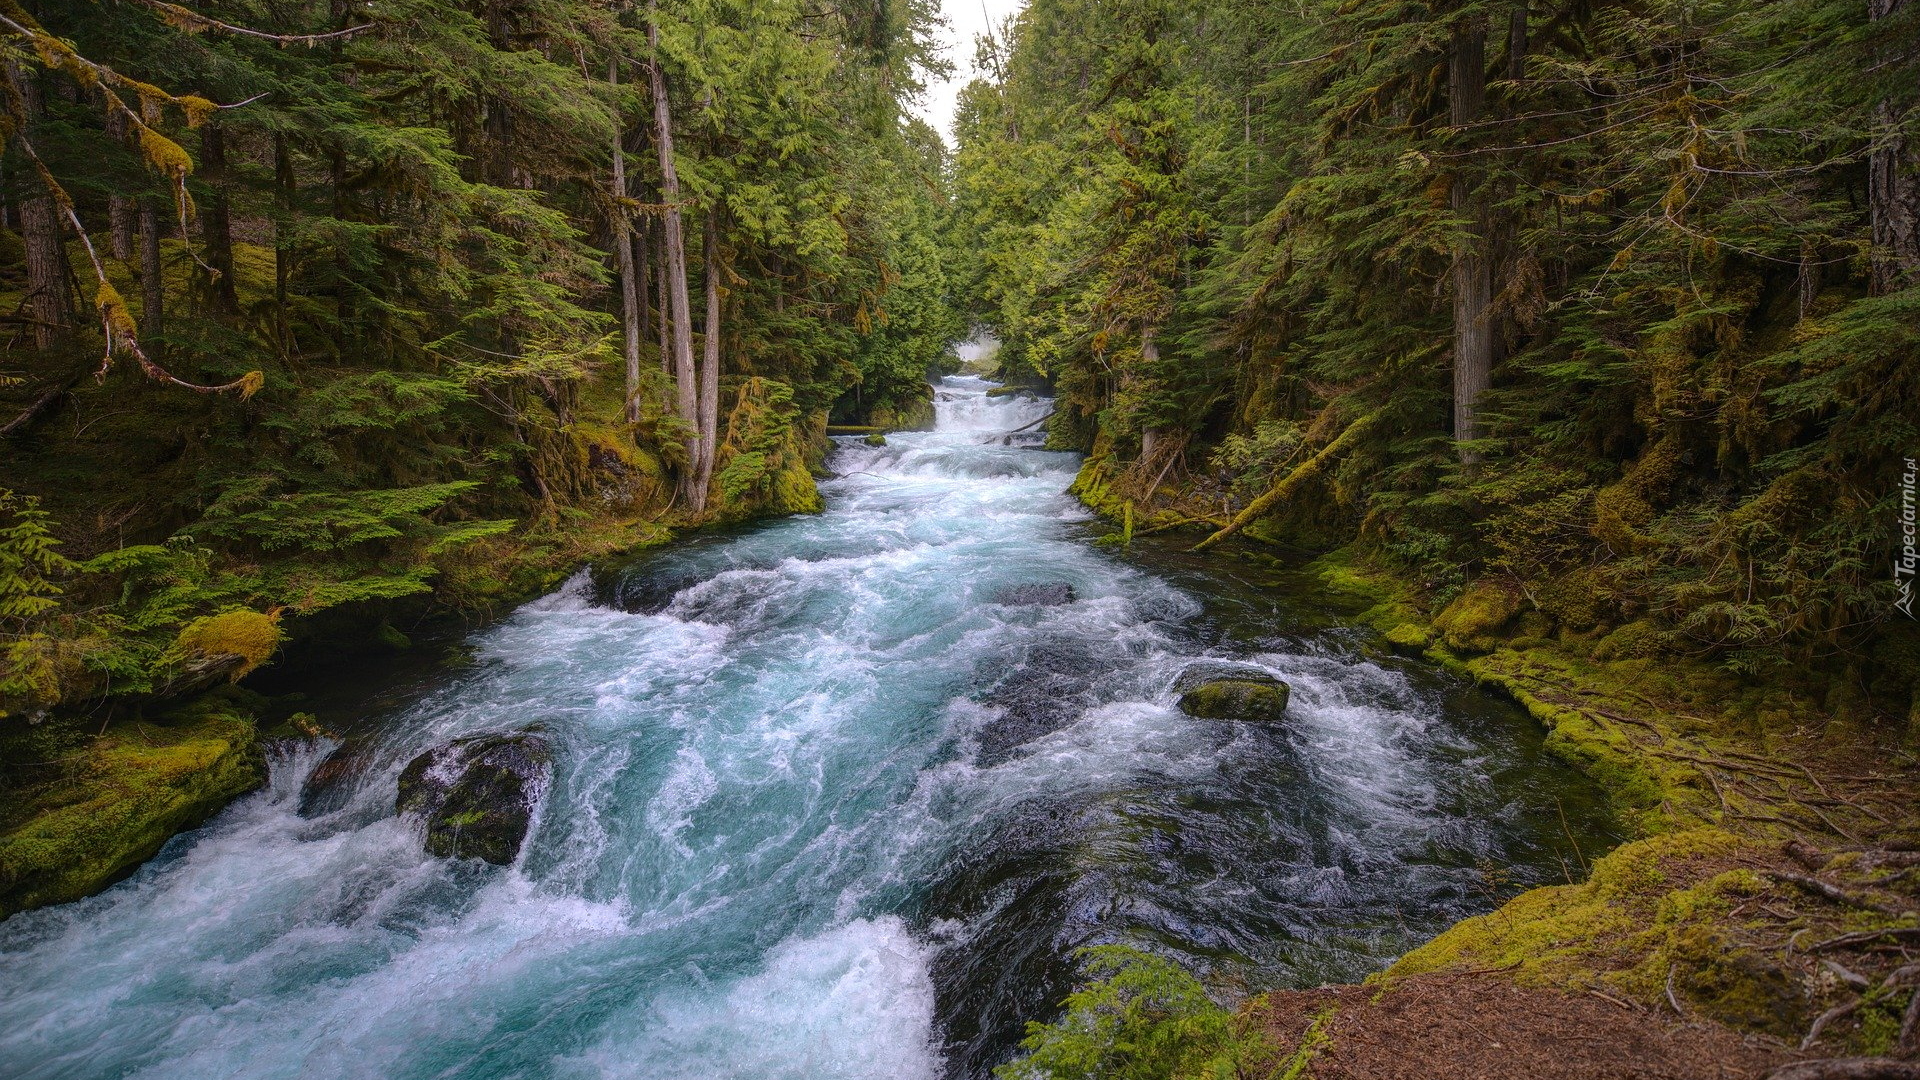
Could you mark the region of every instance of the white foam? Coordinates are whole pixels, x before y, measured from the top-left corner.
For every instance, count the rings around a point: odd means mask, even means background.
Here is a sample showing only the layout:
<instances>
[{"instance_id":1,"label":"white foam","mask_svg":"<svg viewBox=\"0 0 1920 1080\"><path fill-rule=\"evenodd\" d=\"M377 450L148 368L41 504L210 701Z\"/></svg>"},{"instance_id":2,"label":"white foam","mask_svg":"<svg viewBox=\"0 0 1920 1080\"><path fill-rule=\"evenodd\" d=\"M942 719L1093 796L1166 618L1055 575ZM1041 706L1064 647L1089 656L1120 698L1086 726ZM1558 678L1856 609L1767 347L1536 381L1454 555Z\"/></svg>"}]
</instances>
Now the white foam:
<instances>
[{"instance_id":1,"label":"white foam","mask_svg":"<svg viewBox=\"0 0 1920 1080\"><path fill-rule=\"evenodd\" d=\"M688 977L681 988L610 1022L602 1040L591 1049L556 1062L560 1076L621 1078L644 1076L661 1080L930 1080L942 1071L933 1031L934 991L929 971L930 950L913 939L897 916L856 920L814 936L788 939L771 949L760 971L718 988Z\"/></svg>"}]
</instances>

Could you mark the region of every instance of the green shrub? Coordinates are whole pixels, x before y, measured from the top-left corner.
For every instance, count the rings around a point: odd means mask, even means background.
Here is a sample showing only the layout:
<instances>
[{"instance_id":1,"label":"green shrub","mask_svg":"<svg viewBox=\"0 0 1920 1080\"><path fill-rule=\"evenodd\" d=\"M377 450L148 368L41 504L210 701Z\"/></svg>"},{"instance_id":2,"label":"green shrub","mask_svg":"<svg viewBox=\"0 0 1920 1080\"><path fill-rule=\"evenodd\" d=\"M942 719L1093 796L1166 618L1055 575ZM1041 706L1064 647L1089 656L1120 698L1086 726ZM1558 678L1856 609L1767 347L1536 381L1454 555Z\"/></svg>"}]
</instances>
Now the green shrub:
<instances>
[{"instance_id":1,"label":"green shrub","mask_svg":"<svg viewBox=\"0 0 1920 1080\"><path fill-rule=\"evenodd\" d=\"M1066 1015L1054 1024L1030 1023L1022 1045L1028 1056L995 1069L997 1080L1196 1080L1261 1075L1277 1067L1281 1054L1246 1018L1211 1001L1198 979L1175 963L1128 946L1091 947L1079 951L1094 981L1065 999Z\"/></svg>"}]
</instances>

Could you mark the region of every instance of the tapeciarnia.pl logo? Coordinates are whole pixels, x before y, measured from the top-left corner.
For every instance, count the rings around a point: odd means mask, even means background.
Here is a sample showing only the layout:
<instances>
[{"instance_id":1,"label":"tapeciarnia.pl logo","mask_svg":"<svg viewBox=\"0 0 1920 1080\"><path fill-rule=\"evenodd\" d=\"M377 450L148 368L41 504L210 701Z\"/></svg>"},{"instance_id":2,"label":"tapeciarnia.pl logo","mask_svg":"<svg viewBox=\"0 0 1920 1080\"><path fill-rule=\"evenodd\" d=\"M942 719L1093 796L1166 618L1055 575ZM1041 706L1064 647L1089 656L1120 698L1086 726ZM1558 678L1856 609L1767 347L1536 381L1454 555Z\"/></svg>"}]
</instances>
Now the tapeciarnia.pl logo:
<instances>
[{"instance_id":1,"label":"tapeciarnia.pl logo","mask_svg":"<svg viewBox=\"0 0 1920 1080\"><path fill-rule=\"evenodd\" d=\"M1913 588L1916 566L1920 564L1920 554L1916 550L1916 477L1920 472L1915 458L1905 458L1902 479L1899 552L1894 559L1894 581L1897 591L1896 608L1913 618Z\"/></svg>"}]
</instances>

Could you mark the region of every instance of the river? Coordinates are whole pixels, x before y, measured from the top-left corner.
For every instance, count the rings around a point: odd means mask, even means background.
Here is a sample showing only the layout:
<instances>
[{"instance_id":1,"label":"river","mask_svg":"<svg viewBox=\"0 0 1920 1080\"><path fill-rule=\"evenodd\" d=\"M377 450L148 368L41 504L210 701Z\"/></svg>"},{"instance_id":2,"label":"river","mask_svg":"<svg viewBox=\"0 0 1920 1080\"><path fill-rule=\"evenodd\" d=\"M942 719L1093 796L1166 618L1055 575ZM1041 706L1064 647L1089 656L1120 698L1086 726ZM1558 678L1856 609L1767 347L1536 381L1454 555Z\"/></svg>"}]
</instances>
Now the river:
<instances>
[{"instance_id":1,"label":"river","mask_svg":"<svg viewBox=\"0 0 1920 1080\"><path fill-rule=\"evenodd\" d=\"M1564 880L1612 840L1593 786L1542 752L1540 732L1519 710L1421 666L1380 657L1280 561L1258 555L1189 559L1163 540L1116 552L1091 542L1103 529L1064 492L1079 461L1009 432L1045 415L1044 400L985 396L990 383L954 376L938 386L938 430L839 447L824 512L696 539L572 581L468 639L463 656L355 728L370 764L336 799L302 802L303 783L331 743L277 751L269 783L100 896L0 923L0 1074L12 1077L379 1077L918 1078L983 1076L1074 983L1073 948L1125 940L1180 957L1228 991L1359 978L1445 926L1527 885ZM507 868L425 856L416 824L392 816L396 775L411 757L452 737L540 725L557 748L554 779L517 864ZM1175 681L1196 662L1257 664L1293 685L1289 721L1277 726L1194 720L1172 708Z\"/></svg>"}]
</instances>

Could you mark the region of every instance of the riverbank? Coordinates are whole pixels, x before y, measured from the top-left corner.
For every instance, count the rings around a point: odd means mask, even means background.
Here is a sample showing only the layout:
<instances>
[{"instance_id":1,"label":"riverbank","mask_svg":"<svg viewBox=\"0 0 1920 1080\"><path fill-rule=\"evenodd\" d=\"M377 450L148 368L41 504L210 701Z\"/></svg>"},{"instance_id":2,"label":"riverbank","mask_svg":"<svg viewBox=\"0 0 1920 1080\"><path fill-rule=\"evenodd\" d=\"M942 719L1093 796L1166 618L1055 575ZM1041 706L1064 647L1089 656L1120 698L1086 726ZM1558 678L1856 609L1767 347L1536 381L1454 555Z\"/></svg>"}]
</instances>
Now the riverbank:
<instances>
[{"instance_id":1,"label":"riverbank","mask_svg":"<svg viewBox=\"0 0 1920 1080\"><path fill-rule=\"evenodd\" d=\"M705 527L818 510L822 502L815 481L829 451L824 411L795 424L754 462L764 482L718 491L706 515L696 520L677 513L659 461L613 425L591 423L604 410L582 416L576 435L583 467L600 497L514 530L468 541L455 557L438 560L432 591L323 609L309 616L275 617L264 651L238 666L220 652L200 658L213 674L191 691L96 698L0 735L0 916L91 896L132 873L176 835L204 824L228 804L267 783L263 742L323 734L334 721L305 711L300 687L367 663L386 661L416 649L415 640L455 639L552 590L585 565L662 546ZM266 666L244 685L227 670L247 675Z\"/></svg>"},{"instance_id":2,"label":"riverbank","mask_svg":"<svg viewBox=\"0 0 1920 1080\"><path fill-rule=\"evenodd\" d=\"M1756 1075L1789 1060L1916 1051L1913 953L1920 951L1920 785L1911 731L1883 723L1844 679L1807 671L1762 681L1667 653L1648 623L1583 634L1560 633L1529 599L1481 584L1435 610L1414 590L1349 546L1308 562L1305 572L1379 634L1378 648L1438 664L1517 701L1547 730L1547 747L1601 784L1633 840L1568 871L1568 883L1521 892L1487 915L1465 920L1400 959L1366 986L1269 995L1248 1005L1248 1015L1300 1060L1319 1059L1312 1076L1683 1076ZM1083 470L1074 490L1089 506L1137 533L1184 526L1185 513L1134 516L1110 491L1111 475L1096 463ZM1608 1051L1588 1061L1567 1048L1597 1039Z\"/></svg>"}]
</instances>

